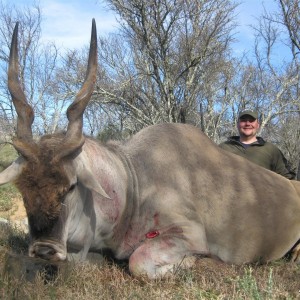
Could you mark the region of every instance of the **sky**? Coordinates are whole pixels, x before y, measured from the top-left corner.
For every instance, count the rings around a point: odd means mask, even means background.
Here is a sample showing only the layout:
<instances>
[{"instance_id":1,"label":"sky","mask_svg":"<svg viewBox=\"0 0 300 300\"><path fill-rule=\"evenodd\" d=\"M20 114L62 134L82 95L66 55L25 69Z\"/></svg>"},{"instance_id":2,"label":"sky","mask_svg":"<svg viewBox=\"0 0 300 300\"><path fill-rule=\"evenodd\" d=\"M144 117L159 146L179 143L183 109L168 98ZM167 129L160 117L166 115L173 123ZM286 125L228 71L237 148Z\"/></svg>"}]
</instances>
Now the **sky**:
<instances>
[{"instance_id":1,"label":"sky","mask_svg":"<svg viewBox=\"0 0 300 300\"><path fill-rule=\"evenodd\" d=\"M80 48L84 45L88 45L89 43L92 22L92 18L95 18L97 27L98 34L105 34L115 30L117 23L113 14L98 0L40 0L39 4L41 8L42 20L42 40L47 41L54 41L57 46L71 49L76 48ZM12 3L18 8L24 7L24 5L29 6L35 2L34 0L4 0L4 2Z\"/></svg>"},{"instance_id":2,"label":"sky","mask_svg":"<svg viewBox=\"0 0 300 300\"><path fill-rule=\"evenodd\" d=\"M92 18L95 18L97 26L97 32L102 35L114 31L118 25L112 12L109 12L101 0L40 0L40 5L42 9L42 39L45 41L54 41L57 46L68 49L79 48L89 43ZM250 26L255 24L256 20L261 14L263 10L263 4L268 10L275 7L274 0L239 0L241 3L237 10L237 21L240 25L236 38L240 41L234 45L234 50L237 54L249 49L253 43L254 37L253 32ZM22 8L24 4L29 5L35 0L3 0Z\"/></svg>"}]
</instances>

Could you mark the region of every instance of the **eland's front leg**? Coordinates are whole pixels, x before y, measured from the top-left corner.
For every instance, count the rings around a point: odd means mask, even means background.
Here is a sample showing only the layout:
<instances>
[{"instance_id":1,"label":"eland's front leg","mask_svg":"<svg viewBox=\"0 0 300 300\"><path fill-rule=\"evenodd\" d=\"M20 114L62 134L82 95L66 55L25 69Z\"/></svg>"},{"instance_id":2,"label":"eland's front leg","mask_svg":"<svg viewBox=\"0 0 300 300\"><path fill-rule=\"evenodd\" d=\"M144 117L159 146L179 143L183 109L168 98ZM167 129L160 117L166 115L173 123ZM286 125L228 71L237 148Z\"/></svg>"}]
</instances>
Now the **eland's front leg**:
<instances>
[{"instance_id":1,"label":"eland's front leg","mask_svg":"<svg viewBox=\"0 0 300 300\"><path fill-rule=\"evenodd\" d=\"M158 237L158 238L147 240L133 252L129 260L129 269L132 275L139 277L142 276L146 276L150 279L160 278L174 274L179 268L190 268L195 262L195 257L190 249L190 245L188 241L184 239L175 237Z\"/></svg>"},{"instance_id":2,"label":"eland's front leg","mask_svg":"<svg viewBox=\"0 0 300 300\"><path fill-rule=\"evenodd\" d=\"M300 243L294 247L291 253L292 253L291 260L291 261L299 264L300 262Z\"/></svg>"}]
</instances>

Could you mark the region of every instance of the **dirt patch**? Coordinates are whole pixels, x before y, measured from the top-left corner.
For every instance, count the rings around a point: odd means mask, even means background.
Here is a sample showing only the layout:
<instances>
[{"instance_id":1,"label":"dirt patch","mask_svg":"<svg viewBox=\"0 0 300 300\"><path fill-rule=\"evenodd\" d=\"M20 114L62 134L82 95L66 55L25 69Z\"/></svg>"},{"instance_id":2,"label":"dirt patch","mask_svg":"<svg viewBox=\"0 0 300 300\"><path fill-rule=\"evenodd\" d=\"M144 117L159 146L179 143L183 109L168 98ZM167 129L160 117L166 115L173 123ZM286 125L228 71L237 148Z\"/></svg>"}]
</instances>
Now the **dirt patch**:
<instances>
[{"instance_id":1,"label":"dirt patch","mask_svg":"<svg viewBox=\"0 0 300 300\"><path fill-rule=\"evenodd\" d=\"M15 220L20 220L26 218L27 216L26 212L22 198L17 198L15 201L14 205L16 209L12 215L12 219Z\"/></svg>"},{"instance_id":2,"label":"dirt patch","mask_svg":"<svg viewBox=\"0 0 300 300\"><path fill-rule=\"evenodd\" d=\"M11 221L16 221L25 220L23 219L27 218L26 211L24 206L23 201L21 197L17 197L12 200L13 204L12 208L9 210L5 212L2 213L3 217Z\"/></svg>"},{"instance_id":3,"label":"dirt patch","mask_svg":"<svg viewBox=\"0 0 300 300\"><path fill-rule=\"evenodd\" d=\"M13 227L18 229L26 233L28 233L28 221L25 208L21 197L16 197L11 200L13 204L11 209L7 211L1 211L0 216L0 224L8 224Z\"/></svg>"}]
</instances>

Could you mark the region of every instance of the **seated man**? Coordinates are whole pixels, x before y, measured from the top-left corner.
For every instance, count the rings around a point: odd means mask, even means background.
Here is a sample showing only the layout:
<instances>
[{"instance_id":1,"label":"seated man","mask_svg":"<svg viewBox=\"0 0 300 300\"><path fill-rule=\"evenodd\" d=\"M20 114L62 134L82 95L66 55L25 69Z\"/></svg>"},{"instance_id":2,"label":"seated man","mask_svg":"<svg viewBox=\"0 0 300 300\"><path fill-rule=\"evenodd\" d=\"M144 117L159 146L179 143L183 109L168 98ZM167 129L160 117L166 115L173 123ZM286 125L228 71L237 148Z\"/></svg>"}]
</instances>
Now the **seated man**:
<instances>
[{"instance_id":1,"label":"seated man","mask_svg":"<svg viewBox=\"0 0 300 300\"><path fill-rule=\"evenodd\" d=\"M250 110L244 110L239 115L237 127L240 136L234 136L227 138L229 139L219 145L221 148L246 158L251 161L265 168L273 171L289 179L295 179L295 173L288 168L286 159L280 150L274 145L264 140L260 137L257 134L259 128L258 113Z\"/></svg>"}]
</instances>

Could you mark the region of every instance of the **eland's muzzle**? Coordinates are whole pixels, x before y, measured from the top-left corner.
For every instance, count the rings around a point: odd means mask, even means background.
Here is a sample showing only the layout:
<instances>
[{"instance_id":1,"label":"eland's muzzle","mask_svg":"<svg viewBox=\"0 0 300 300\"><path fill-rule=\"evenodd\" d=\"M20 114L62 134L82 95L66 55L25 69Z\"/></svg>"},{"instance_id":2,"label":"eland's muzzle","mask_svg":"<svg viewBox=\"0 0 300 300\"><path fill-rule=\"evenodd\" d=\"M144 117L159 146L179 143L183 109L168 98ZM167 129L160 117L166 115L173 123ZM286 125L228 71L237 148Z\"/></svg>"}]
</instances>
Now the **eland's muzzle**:
<instances>
[{"instance_id":1,"label":"eland's muzzle","mask_svg":"<svg viewBox=\"0 0 300 300\"><path fill-rule=\"evenodd\" d=\"M57 242L48 240L49 241L36 241L31 244L29 248L29 256L32 257L40 258L51 261L62 261L66 260L66 249L64 246Z\"/></svg>"}]
</instances>

